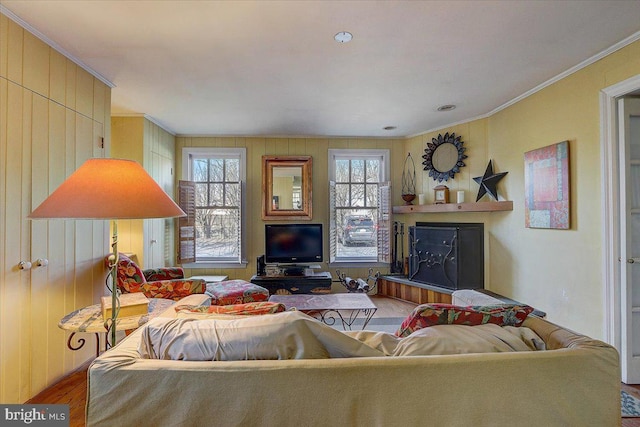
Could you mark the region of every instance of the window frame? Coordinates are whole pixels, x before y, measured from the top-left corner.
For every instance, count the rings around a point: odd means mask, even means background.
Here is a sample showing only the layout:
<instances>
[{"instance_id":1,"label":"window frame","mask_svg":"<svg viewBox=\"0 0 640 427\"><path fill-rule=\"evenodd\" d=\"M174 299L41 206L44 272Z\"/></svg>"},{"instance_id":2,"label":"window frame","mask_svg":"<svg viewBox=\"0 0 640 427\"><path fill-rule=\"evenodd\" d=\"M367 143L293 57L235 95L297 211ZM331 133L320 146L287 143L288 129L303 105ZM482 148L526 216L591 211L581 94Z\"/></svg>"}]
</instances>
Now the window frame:
<instances>
[{"instance_id":1,"label":"window frame","mask_svg":"<svg viewBox=\"0 0 640 427\"><path fill-rule=\"evenodd\" d=\"M246 148L226 147L184 147L182 150L182 180L193 181L192 158L239 158L240 202L240 248L238 261L233 261L225 260L217 261L209 259L201 261L196 260L195 262L182 264L186 268L245 268L248 264L247 258L246 221L246 176L247 172L246 153Z\"/></svg>"},{"instance_id":2,"label":"window frame","mask_svg":"<svg viewBox=\"0 0 640 427\"><path fill-rule=\"evenodd\" d=\"M383 185L390 188L389 180L390 174L390 150L386 149L328 149L328 179L331 193L331 186L335 185L336 173L336 160L356 159L368 160L373 159L381 161L380 174L378 183L379 187L379 192ZM328 244L329 250L329 267L362 267L365 265L368 267L389 267L389 262L380 261L381 255L381 249L379 239L379 235L378 240L376 257L358 259L354 258L343 258L339 259L333 251L332 245ZM337 234L339 229L336 224L329 224L329 243L333 237L337 243ZM330 199L329 203L330 215L330 222L334 219L331 210L335 210L334 201ZM383 201L379 199L377 210L379 214L382 207ZM389 193L387 203L390 204L391 198ZM331 233L337 233L334 237ZM389 216L392 214L389 210ZM390 245L390 241L386 243Z\"/></svg>"}]
</instances>

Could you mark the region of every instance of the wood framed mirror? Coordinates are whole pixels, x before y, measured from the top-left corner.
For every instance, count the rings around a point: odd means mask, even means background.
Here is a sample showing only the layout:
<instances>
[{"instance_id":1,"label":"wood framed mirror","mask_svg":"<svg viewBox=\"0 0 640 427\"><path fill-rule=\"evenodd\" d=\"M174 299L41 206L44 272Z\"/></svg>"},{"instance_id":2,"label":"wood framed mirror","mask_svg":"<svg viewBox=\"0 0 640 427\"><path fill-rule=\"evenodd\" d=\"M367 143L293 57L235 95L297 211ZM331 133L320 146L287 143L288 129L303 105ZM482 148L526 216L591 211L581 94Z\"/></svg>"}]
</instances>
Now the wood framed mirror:
<instances>
[{"instance_id":1,"label":"wood framed mirror","mask_svg":"<svg viewBox=\"0 0 640 427\"><path fill-rule=\"evenodd\" d=\"M263 194L262 205L262 220L312 220L312 156L277 156L263 155L262 160L262 190Z\"/></svg>"}]
</instances>

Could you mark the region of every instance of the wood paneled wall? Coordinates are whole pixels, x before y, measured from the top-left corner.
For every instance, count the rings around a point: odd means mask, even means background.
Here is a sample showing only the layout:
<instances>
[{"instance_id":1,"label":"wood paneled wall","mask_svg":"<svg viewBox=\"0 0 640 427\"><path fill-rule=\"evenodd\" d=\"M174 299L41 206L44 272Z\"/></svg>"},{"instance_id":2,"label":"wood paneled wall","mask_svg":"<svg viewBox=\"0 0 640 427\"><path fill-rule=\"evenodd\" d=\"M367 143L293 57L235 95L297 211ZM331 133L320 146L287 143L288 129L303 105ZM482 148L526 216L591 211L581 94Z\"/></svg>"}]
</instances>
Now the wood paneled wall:
<instances>
[{"instance_id":1,"label":"wood paneled wall","mask_svg":"<svg viewBox=\"0 0 640 427\"><path fill-rule=\"evenodd\" d=\"M22 403L83 363L95 353L91 342L80 351L72 352L65 347L68 334L57 327L58 321L67 313L83 306L96 303L104 292L105 269L102 260L109 250L108 223L101 221L26 220L27 215L88 158L108 156L110 132L110 88L106 85L5 16L0 14L0 372L0 403ZM38 258L48 258L49 266L22 270L17 267L20 261L34 261Z\"/></svg>"},{"instance_id":2,"label":"wood paneled wall","mask_svg":"<svg viewBox=\"0 0 640 427\"><path fill-rule=\"evenodd\" d=\"M175 136L141 115L139 116L115 116L111 118L112 138L111 150L113 158L124 158L137 161L171 197L175 199L174 187L175 183ZM166 219L130 220L123 220L118 222L119 241L119 249L124 252L136 253L139 264L144 268L154 268L175 265L176 260L174 220L169 218Z\"/></svg>"},{"instance_id":3,"label":"wood paneled wall","mask_svg":"<svg viewBox=\"0 0 640 427\"><path fill-rule=\"evenodd\" d=\"M313 218L310 222L328 224L329 218L328 179L328 149L389 149L392 175L392 195L395 204L403 203L400 196L401 180L401 172L406 154L403 139L350 138L277 138L245 137L178 137L176 139L176 166L178 179L182 179L182 147L245 147L247 151L246 216L247 255L248 265L243 269L188 269L185 273L189 275L220 274L235 278L249 280L256 272L256 258L264 253L264 222L261 218L262 182L262 155L309 155L313 157ZM349 276L367 278L368 268L340 268ZM328 244L325 244L325 263L322 270L330 271L336 280L335 268L331 269L327 266L328 259ZM335 293L346 290L338 283L334 283L332 287ZM389 273L387 269L382 273Z\"/></svg>"}]
</instances>

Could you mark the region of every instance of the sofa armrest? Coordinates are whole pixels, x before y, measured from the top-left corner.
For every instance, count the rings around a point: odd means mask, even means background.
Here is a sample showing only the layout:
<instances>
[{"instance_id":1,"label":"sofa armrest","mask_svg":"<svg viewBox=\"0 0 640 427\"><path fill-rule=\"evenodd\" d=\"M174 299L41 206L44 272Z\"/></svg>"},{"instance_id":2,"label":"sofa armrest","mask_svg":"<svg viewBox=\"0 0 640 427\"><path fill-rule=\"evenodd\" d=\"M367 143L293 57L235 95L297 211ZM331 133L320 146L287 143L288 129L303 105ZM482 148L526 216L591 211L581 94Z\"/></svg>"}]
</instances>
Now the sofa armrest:
<instances>
[{"instance_id":1,"label":"sofa armrest","mask_svg":"<svg viewBox=\"0 0 640 427\"><path fill-rule=\"evenodd\" d=\"M177 318L176 307L187 305L190 306L200 307L199 306L207 307L211 304L211 299L208 295L204 294L193 294L183 298L178 301L173 305L158 315L160 317Z\"/></svg>"},{"instance_id":2,"label":"sofa armrest","mask_svg":"<svg viewBox=\"0 0 640 427\"><path fill-rule=\"evenodd\" d=\"M141 291L149 298L161 298L177 300L192 294L203 294L206 289L206 281L199 279L176 279L174 280L164 280L147 282L141 285Z\"/></svg>"},{"instance_id":3,"label":"sofa armrest","mask_svg":"<svg viewBox=\"0 0 640 427\"><path fill-rule=\"evenodd\" d=\"M163 280L184 279L184 270L180 267L171 267L169 268L161 268L149 269L143 270L143 274L147 282L148 281L159 281Z\"/></svg>"},{"instance_id":4,"label":"sofa armrest","mask_svg":"<svg viewBox=\"0 0 640 427\"><path fill-rule=\"evenodd\" d=\"M504 302L489 295L478 292L474 290L469 290L465 289L463 290L457 290L452 293L452 304L460 306L477 306L488 305L501 304Z\"/></svg>"}]
</instances>

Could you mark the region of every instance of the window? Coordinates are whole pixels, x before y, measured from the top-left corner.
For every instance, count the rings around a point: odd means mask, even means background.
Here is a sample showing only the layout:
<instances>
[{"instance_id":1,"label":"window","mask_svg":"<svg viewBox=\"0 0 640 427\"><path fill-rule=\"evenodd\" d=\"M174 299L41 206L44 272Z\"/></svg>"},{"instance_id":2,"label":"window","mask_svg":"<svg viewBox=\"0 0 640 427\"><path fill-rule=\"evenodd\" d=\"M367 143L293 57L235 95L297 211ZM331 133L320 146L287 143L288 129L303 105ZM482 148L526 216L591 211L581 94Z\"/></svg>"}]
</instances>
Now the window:
<instances>
[{"instance_id":1,"label":"window","mask_svg":"<svg viewBox=\"0 0 640 427\"><path fill-rule=\"evenodd\" d=\"M330 210L329 242L330 246L330 263L370 263L375 262L386 263L390 262L390 185L387 181L389 150L329 150Z\"/></svg>"},{"instance_id":2,"label":"window","mask_svg":"<svg viewBox=\"0 0 640 427\"><path fill-rule=\"evenodd\" d=\"M242 193L246 172L245 149L203 148L184 148L183 153L183 177L187 181L181 181L179 187L179 203L188 216L179 220L179 260L181 264L198 263L199 268L204 263L214 264L215 268L245 264L242 209L244 203Z\"/></svg>"}]
</instances>

